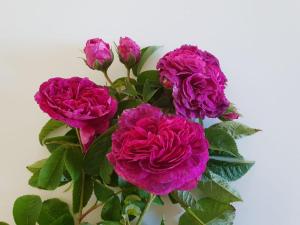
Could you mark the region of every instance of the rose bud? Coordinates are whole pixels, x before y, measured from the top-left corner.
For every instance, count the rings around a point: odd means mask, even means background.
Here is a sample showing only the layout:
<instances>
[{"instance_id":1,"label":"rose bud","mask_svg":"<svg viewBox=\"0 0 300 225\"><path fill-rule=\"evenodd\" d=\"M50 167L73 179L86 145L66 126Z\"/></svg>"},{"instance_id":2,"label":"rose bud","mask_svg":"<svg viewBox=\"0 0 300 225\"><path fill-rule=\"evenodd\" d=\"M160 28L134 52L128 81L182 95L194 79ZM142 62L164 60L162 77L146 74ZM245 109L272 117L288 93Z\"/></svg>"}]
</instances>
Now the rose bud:
<instances>
[{"instance_id":1,"label":"rose bud","mask_svg":"<svg viewBox=\"0 0 300 225\"><path fill-rule=\"evenodd\" d=\"M141 51L139 45L138 45L131 39L127 37L122 38L121 36L119 43L119 45L117 48L120 61L128 68L126 69L131 69L135 64L139 62L141 55Z\"/></svg>"},{"instance_id":2,"label":"rose bud","mask_svg":"<svg viewBox=\"0 0 300 225\"><path fill-rule=\"evenodd\" d=\"M240 114L239 114L236 107L231 103L227 110L226 111L221 117L220 115L220 119L224 121L229 121L237 119L242 115Z\"/></svg>"},{"instance_id":3,"label":"rose bud","mask_svg":"<svg viewBox=\"0 0 300 225\"><path fill-rule=\"evenodd\" d=\"M108 68L112 63L114 57L109 44L103 41L103 40L99 38L95 38L87 41L84 50L84 52L86 56L86 63L90 68L95 70L99 70L103 72L106 72Z\"/></svg>"}]
</instances>

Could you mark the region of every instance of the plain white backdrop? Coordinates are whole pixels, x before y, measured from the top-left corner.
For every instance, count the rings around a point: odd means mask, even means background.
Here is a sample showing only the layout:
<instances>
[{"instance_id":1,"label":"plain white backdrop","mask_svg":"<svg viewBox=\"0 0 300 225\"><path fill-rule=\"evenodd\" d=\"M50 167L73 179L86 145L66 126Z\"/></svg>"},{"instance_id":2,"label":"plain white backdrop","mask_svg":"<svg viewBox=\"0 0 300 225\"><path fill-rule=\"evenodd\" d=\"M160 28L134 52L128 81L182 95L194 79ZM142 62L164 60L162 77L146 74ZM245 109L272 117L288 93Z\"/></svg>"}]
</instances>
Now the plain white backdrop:
<instances>
[{"instance_id":1,"label":"plain white backdrop","mask_svg":"<svg viewBox=\"0 0 300 225\"><path fill-rule=\"evenodd\" d=\"M74 1L50 0L46 1L36 0L0 0L0 179L0 219L14 224L11 213L13 202L19 195L33 193L40 194L44 199L60 195L66 201L70 201L70 194L64 194L62 188L55 192L38 191L28 186L27 182L30 175L25 166L47 155L47 151L39 145L37 135L42 125L47 121L48 117L40 111L33 97L40 83L54 76L88 76L99 84L104 82L103 77L85 66L80 59L85 42L88 38L101 37L110 43L117 42L120 36L128 35L143 46L150 45L164 45L163 49L153 58L148 66L153 67L158 58L164 53L186 43L194 44L211 52L218 57L229 81L227 91L228 98L235 103L243 115L240 121L257 128L261 128L263 132L238 142L240 150L248 159L257 161L255 167L243 178L234 184L243 197L244 202L237 204L237 212L236 225L299 225L300 213L300 180L299 116L300 112L299 70L300 48L300 4L298 0L169 0L154 0L150 1L136 0L119 1L115 0ZM159 224L160 216L165 215L169 225L174 225L180 209L171 207L163 210L156 207L147 216L147 225ZM115 78L126 72L116 60L109 72ZM96 213L90 217L96 223Z\"/></svg>"}]
</instances>

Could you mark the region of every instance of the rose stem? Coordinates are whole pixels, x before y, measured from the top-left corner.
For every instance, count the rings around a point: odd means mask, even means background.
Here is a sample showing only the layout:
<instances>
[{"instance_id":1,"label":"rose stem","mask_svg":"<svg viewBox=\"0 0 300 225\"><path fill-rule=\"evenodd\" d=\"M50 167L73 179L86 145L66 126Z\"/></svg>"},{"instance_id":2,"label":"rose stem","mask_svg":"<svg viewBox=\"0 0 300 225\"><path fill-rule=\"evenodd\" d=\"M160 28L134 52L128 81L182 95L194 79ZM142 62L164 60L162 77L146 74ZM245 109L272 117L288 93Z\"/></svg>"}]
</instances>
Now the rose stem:
<instances>
[{"instance_id":1,"label":"rose stem","mask_svg":"<svg viewBox=\"0 0 300 225\"><path fill-rule=\"evenodd\" d=\"M90 213L102 205L103 204L97 204L97 201L93 206L89 208L86 212L82 214L79 220L80 222Z\"/></svg>"},{"instance_id":2,"label":"rose stem","mask_svg":"<svg viewBox=\"0 0 300 225\"><path fill-rule=\"evenodd\" d=\"M84 151L83 147L82 140L81 142L80 130L77 128L75 128L79 143L82 151L84 152L83 149Z\"/></svg>"},{"instance_id":3,"label":"rose stem","mask_svg":"<svg viewBox=\"0 0 300 225\"><path fill-rule=\"evenodd\" d=\"M109 84L112 85L113 83L109 77L107 71L103 71L105 77Z\"/></svg>"},{"instance_id":4,"label":"rose stem","mask_svg":"<svg viewBox=\"0 0 300 225\"><path fill-rule=\"evenodd\" d=\"M78 216L79 217L75 219L75 225L79 225L81 221L80 219L82 215L83 205L84 186L85 180L85 175L83 171L82 172L82 182L81 186L80 201ZM76 133L79 140L80 146L82 151L84 151L84 149L81 141L80 132L78 128L76 128Z\"/></svg>"},{"instance_id":5,"label":"rose stem","mask_svg":"<svg viewBox=\"0 0 300 225\"><path fill-rule=\"evenodd\" d=\"M149 208L150 208L151 204L155 198L156 196L154 194L150 194L149 199L147 202L147 203L144 210L143 211L140 217L139 218L139 219L136 225L141 225L144 217Z\"/></svg>"},{"instance_id":6,"label":"rose stem","mask_svg":"<svg viewBox=\"0 0 300 225\"><path fill-rule=\"evenodd\" d=\"M113 196L115 195L117 195L123 191L119 191L115 193L114 194L114 195L112 196L104 202L102 203L97 204L97 202L86 211L86 212L81 215L79 222L80 222L89 214L98 208L103 205L107 202L112 199Z\"/></svg>"},{"instance_id":7,"label":"rose stem","mask_svg":"<svg viewBox=\"0 0 300 225\"><path fill-rule=\"evenodd\" d=\"M127 68L127 76L130 83L130 78L131 80L130 75L130 70L131 69Z\"/></svg>"}]
</instances>

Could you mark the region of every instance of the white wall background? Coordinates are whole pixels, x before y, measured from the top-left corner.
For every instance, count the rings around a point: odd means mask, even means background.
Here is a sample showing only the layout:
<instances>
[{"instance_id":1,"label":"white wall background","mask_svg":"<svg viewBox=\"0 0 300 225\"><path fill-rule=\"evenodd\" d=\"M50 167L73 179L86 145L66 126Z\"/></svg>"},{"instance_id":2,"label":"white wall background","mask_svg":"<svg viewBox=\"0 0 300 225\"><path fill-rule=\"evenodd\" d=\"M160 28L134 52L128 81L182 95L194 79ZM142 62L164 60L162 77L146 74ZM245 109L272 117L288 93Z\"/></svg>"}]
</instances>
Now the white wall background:
<instances>
[{"instance_id":1,"label":"white wall background","mask_svg":"<svg viewBox=\"0 0 300 225\"><path fill-rule=\"evenodd\" d=\"M17 196L30 193L40 194L45 198L60 195L67 201L71 197L59 190L55 193L36 190L26 185L30 174L25 170L25 166L47 155L47 151L40 146L37 139L38 131L48 118L40 110L32 98L40 83L52 76L88 76L99 83L104 81L103 77L86 67L78 57L82 56L81 50L88 38L101 37L110 42L117 41L120 36L127 35L134 39L143 46L153 44L166 46L160 54L185 43L195 44L213 53L218 57L229 80L227 95L238 107L244 116L240 121L263 130L260 134L240 141L239 145L243 155L258 162L249 174L235 184L243 196L244 202L237 205L236 225L299 225L300 213L299 200L300 171L299 134L300 94L299 90L300 74L299 64L300 54L300 5L299 0L178 0L154 0L150 1L134 0L118 1L114 0L74 1L50 0L46 1L36 0L0 0L0 179L0 219L14 224L11 213L13 203ZM147 225L159 224L160 215L165 214L170 225L175 224L175 216L180 210L168 208L163 210L156 208L148 217ZM110 71L114 78L125 72L117 60ZM96 221L96 213L91 220Z\"/></svg>"}]
</instances>

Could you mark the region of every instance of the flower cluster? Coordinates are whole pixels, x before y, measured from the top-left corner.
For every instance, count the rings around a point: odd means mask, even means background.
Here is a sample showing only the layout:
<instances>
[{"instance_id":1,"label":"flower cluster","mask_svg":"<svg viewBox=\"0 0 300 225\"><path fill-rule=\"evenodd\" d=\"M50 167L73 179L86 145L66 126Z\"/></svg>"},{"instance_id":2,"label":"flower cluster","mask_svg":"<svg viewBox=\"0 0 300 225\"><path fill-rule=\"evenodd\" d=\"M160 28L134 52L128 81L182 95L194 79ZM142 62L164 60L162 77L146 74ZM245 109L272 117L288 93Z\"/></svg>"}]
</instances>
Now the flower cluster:
<instances>
[{"instance_id":1,"label":"flower cluster","mask_svg":"<svg viewBox=\"0 0 300 225\"><path fill-rule=\"evenodd\" d=\"M160 195L168 195L172 203L181 205L186 211L179 218L179 225L200 223L204 224L233 224L235 209L230 203L242 200L238 193L230 187L229 183L242 177L252 166L253 162L244 160L238 151L235 139L253 134L258 131L235 121L240 115L238 111L225 95L227 79L220 67L218 59L208 52L191 45L184 45L164 55L158 62L155 70L145 70L143 66L151 54L157 50L159 46L149 46L142 49L136 42L127 37L121 37L119 43L113 51L109 43L100 38L89 39L84 47L85 63L90 69L100 71L107 81L108 85L102 86L95 83L88 78L74 77L67 78L55 77L41 84L39 89L35 95L35 99L42 111L48 114L51 118L43 127L39 136L40 143L48 148L50 156L27 167L32 174L28 183L33 187L45 190L53 190L70 182L72 189L73 206L71 214L67 204L57 199L49 199L43 202L39 196L33 195L22 196L16 200L13 212L16 225L22 225L30 218L30 224L63 225L91 224L85 219L88 214L102 205L100 224L112 224L141 225L146 211L153 201L163 205ZM109 68L114 61L114 50L123 65L126 75L115 80L111 79ZM206 118L220 119L218 123L205 127ZM85 210L93 192L98 202ZM54 135L57 128L61 128L59 137ZM199 196L192 193L202 193Z\"/></svg>"},{"instance_id":2,"label":"flower cluster","mask_svg":"<svg viewBox=\"0 0 300 225\"><path fill-rule=\"evenodd\" d=\"M160 75L160 81L165 88L173 88L173 100L176 112L179 116L163 114L160 109L147 104L142 105L134 109L125 110L119 118L119 127L112 137L112 151L108 156L118 175L141 188L156 194L167 194L175 190L189 190L194 188L205 170L208 159L208 143L205 138L204 131L200 124L189 121L189 119L221 116L229 106L229 102L224 95L224 91L227 79L221 70L217 59L210 53L202 51L195 46L184 45L178 49L168 53L160 59L157 65ZM72 127L79 129L84 151L87 152L96 135L103 133L108 127L117 110L117 100L110 96L108 88L98 86L87 78L72 77L68 79L58 78L53 78L42 84L35 98L42 110L52 118L63 122ZM98 37L87 41L84 51L86 55L86 63L90 68L102 71L107 75L107 70L114 58L110 45ZM141 49L132 39L125 37L120 39L117 49L120 60L129 70L140 61ZM236 115L231 112L223 115L224 119L237 119Z\"/></svg>"}]
</instances>

